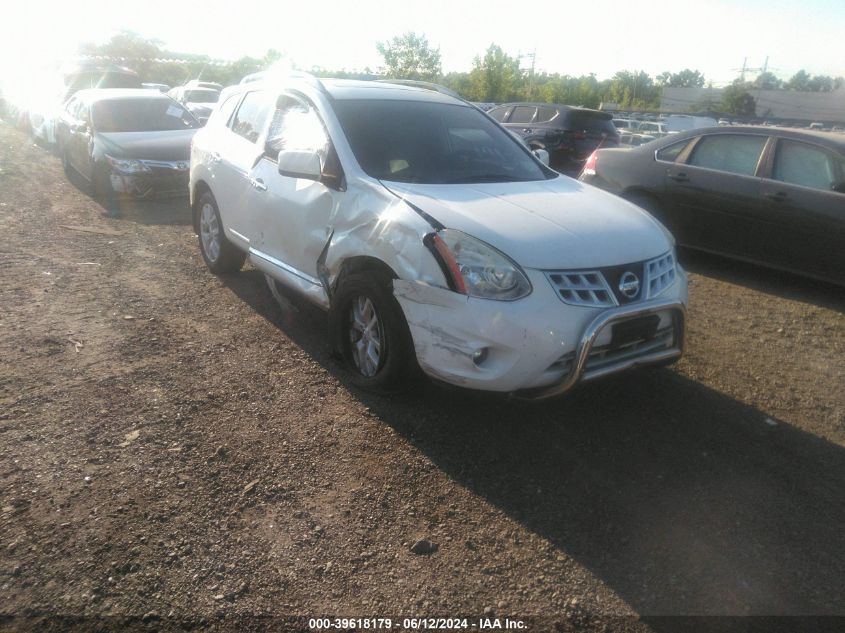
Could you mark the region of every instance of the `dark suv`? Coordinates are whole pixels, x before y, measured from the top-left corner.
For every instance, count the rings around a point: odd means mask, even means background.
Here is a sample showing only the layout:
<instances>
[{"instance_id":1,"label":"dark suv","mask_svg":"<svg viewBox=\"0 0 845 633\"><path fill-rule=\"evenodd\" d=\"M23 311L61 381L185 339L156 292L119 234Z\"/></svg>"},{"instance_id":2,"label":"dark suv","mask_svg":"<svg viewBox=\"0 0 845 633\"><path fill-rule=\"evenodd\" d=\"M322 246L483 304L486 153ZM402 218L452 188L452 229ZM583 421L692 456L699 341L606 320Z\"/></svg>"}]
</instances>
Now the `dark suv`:
<instances>
[{"instance_id":1,"label":"dark suv","mask_svg":"<svg viewBox=\"0 0 845 633\"><path fill-rule=\"evenodd\" d=\"M557 104L512 103L498 106L488 111L489 115L520 136L531 149L546 149L550 156L550 166L557 170L570 175L577 175L592 152L599 148L618 147L620 136L612 122L612 115L606 112Z\"/></svg>"}]
</instances>

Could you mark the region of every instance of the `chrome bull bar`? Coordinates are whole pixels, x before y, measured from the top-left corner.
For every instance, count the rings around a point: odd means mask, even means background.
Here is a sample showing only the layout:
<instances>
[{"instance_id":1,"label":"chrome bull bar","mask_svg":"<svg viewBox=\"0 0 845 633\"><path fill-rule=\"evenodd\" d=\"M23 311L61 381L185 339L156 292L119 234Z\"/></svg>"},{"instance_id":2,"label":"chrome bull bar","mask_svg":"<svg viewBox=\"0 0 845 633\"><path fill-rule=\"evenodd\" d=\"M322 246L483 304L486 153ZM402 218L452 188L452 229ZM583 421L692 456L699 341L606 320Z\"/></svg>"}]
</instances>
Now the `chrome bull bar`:
<instances>
[{"instance_id":1,"label":"chrome bull bar","mask_svg":"<svg viewBox=\"0 0 845 633\"><path fill-rule=\"evenodd\" d=\"M562 395L583 380L590 380L641 366L667 362L681 357L684 350L686 311L684 304L676 300L657 300L638 304L621 306L603 311L587 326L581 336L569 373L561 382L549 386L519 391L514 394L516 398L531 400L540 400ZM672 314L674 338L671 348L658 351L627 359L607 367L598 369L585 375L586 366L597 337L604 328L614 323L642 316L654 314L662 311L668 311Z\"/></svg>"}]
</instances>

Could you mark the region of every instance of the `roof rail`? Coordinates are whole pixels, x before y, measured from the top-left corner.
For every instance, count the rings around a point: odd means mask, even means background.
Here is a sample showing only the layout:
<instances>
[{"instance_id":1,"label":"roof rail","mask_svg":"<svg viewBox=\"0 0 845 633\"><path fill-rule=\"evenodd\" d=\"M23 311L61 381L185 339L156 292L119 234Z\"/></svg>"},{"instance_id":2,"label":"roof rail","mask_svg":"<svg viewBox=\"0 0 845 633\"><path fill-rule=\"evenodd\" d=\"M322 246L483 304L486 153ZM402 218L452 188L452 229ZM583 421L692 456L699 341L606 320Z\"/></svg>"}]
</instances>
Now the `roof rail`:
<instances>
[{"instance_id":1,"label":"roof rail","mask_svg":"<svg viewBox=\"0 0 845 633\"><path fill-rule=\"evenodd\" d=\"M261 71L245 76L240 83L244 83L244 79L250 78L247 83L254 81L259 81L263 82L276 80L293 79L302 79L312 87L316 88L326 96L331 98L331 95L325 87L321 80L312 74L306 72L293 70L283 71L278 71L272 69Z\"/></svg>"},{"instance_id":2,"label":"roof rail","mask_svg":"<svg viewBox=\"0 0 845 633\"><path fill-rule=\"evenodd\" d=\"M417 80L395 79L381 79L376 81L380 83L384 83L404 85L435 91L452 97L464 101L466 100L453 90L444 86L430 82Z\"/></svg>"}]
</instances>

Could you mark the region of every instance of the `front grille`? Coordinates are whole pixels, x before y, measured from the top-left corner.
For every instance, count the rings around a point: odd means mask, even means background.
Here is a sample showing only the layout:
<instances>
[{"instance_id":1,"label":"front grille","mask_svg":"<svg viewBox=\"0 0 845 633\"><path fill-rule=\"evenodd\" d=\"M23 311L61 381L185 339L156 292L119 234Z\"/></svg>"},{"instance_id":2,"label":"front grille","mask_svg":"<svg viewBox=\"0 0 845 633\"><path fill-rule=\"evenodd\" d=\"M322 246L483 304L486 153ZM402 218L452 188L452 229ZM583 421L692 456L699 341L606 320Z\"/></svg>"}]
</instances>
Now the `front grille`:
<instances>
[{"instance_id":1,"label":"front grille","mask_svg":"<svg viewBox=\"0 0 845 633\"><path fill-rule=\"evenodd\" d=\"M672 285L676 278L676 268L674 254L670 252L660 257L646 263L646 285L648 289L648 297L653 298L657 296L667 288Z\"/></svg>"},{"instance_id":2,"label":"front grille","mask_svg":"<svg viewBox=\"0 0 845 633\"><path fill-rule=\"evenodd\" d=\"M617 305L614 297L603 275L598 271L572 272L564 272L550 271L544 273L557 292L560 299L566 303L579 306L600 307L612 307Z\"/></svg>"},{"instance_id":3,"label":"front grille","mask_svg":"<svg viewBox=\"0 0 845 633\"><path fill-rule=\"evenodd\" d=\"M655 298L674 283L677 277L674 253L670 251L654 259L592 270L580 271L554 270L543 272L555 290L559 298L565 303L578 306L604 308ZM630 296L623 294L619 286L627 272L633 275L639 280L639 289Z\"/></svg>"}]
</instances>

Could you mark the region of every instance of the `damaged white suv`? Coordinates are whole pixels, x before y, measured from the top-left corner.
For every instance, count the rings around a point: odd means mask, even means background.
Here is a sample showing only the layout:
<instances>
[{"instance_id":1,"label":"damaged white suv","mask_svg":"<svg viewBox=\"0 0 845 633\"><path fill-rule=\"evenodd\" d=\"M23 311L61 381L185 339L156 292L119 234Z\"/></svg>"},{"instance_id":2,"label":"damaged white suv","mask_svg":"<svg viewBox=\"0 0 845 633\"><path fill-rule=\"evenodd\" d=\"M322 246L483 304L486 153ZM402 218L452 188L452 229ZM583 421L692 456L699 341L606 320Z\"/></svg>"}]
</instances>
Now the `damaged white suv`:
<instances>
[{"instance_id":1,"label":"damaged white suv","mask_svg":"<svg viewBox=\"0 0 845 633\"><path fill-rule=\"evenodd\" d=\"M477 108L441 90L397 83L326 80L302 76L240 85L224 92L206 127L194 136L189 185L195 226L206 265L215 273L239 271L247 257L271 282L295 290L329 311L333 341L362 386L389 390L421 369L431 377L469 388L544 398L563 393L577 383L638 366L670 363L682 355L687 297L687 278L676 260L672 237L655 219L634 205L552 171L507 131Z\"/></svg>"}]
</instances>

